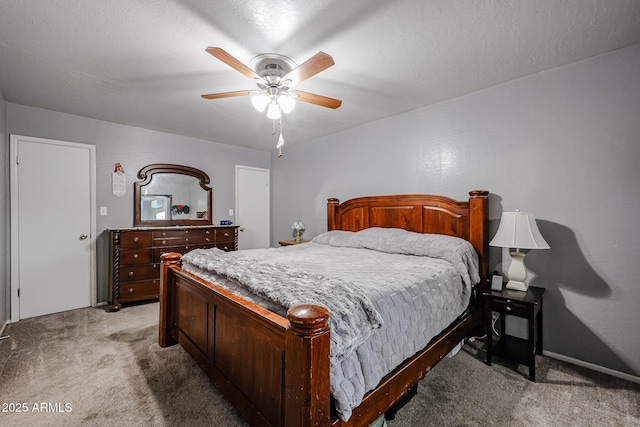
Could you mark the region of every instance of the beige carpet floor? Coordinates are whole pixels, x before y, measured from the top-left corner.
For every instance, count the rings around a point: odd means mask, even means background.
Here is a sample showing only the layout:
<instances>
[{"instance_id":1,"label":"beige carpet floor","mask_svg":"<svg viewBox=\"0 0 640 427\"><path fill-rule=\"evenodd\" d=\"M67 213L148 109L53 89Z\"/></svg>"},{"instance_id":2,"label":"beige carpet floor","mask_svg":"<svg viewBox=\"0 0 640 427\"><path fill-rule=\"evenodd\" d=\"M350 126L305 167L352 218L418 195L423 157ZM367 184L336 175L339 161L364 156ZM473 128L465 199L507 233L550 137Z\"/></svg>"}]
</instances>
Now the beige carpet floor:
<instances>
[{"instance_id":1,"label":"beige carpet floor","mask_svg":"<svg viewBox=\"0 0 640 427\"><path fill-rule=\"evenodd\" d=\"M235 411L185 352L178 346L162 349L157 344L158 303L126 307L117 313L109 313L100 308L88 308L25 320L6 326L5 335L11 336L0 343L0 426L245 426ZM499 361L489 368L478 342L466 345L455 357L443 360L419 385L417 395L388 423L389 427L428 426L640 426L640 385L545 357L538 357L537 383L528 382L526 367L512 365Z\"/></svg>"}]
</instances>

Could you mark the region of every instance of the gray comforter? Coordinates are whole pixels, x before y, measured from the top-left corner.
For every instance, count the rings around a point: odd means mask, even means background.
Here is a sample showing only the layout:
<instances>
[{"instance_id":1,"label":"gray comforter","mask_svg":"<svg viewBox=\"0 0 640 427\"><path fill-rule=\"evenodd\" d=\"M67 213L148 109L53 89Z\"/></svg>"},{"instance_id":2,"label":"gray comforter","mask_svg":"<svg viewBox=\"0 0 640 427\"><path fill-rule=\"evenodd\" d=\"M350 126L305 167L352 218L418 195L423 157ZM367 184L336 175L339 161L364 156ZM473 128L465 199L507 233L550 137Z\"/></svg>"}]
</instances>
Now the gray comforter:
<instances>
[{"instance_id":1,"label":"gray comforter","mask_svg":"<svg viewBox=\"0 0 640 427\"><path fill-rule=\"evenodd\" d=\"M327 232L315 238L309 243L279 248L250 250L235 252L232 256L261 260L263 267L271 265L295 272L300 272L324 279L341 281L341 286L352 287L359 298L363 297L362 307L373 306L379 315L373 317L372 327L364 328L363 337L355 347L335 349L338 345L332 337L331 390L341 420L349 420L353 408L358 406L366 392L376 387L380 380L402 362L414 354L454 321L468 307L472 284L479 282L477 255L472 246L464 240L448 236L412 233L403 230L372 228L355 233L339 231ZM286 299L257 294L255 287L241 283L244 279L227 271L217 272L203 261L206 251L193 251L183 257L184 269L196 274L283 316L289 307ZM332 316L345 316L349 313L338 313L339 307L328 307ZM295 298L296 302L318 303L318 301L300 301ZM334 295L337 290L334 286L329 296Z\"/></svg>"}]
</instances>

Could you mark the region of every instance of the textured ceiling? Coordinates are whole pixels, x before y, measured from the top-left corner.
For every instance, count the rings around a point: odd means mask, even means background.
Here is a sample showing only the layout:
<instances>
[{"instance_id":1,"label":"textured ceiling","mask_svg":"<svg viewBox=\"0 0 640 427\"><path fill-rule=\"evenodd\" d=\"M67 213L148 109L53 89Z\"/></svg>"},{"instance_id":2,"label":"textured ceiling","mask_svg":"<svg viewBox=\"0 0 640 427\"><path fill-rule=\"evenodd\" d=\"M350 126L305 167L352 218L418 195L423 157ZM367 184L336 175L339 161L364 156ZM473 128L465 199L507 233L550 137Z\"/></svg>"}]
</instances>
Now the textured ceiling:
<instances>
[{"instance_id":1,"label":"textured ceiling","mask_svg":"<svg viewBox=\"0 0 640 427\"><path fill-rule=\"evenodd\" d=\"M286 55L300 64L321 50L331 55L336 65L299 84L296 89L344 100L337 111L299 102L295 110L282 118L286 144L307 140L468 93L506 81L640 42L640 0L287 0L137 0L1 0L0 5L0 90L6 101L150 129L272 151L277 138L272 135L272 122L252 107L249 96L205 101L200 94L257 88L251 81L204 51L209 46L221 47L247 65L255 55L268 52Z\"/></svg>"}]
</instances>

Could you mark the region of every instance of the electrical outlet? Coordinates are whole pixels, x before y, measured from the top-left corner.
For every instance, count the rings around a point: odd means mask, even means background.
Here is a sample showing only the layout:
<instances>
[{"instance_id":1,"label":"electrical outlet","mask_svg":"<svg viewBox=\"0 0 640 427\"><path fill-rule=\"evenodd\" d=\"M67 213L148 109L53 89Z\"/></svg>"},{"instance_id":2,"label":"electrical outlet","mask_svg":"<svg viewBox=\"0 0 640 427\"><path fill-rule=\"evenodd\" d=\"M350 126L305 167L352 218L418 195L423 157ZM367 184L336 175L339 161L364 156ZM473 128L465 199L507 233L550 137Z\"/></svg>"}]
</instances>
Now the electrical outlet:
<instances>
[{"instance_id":1,"label":"electrical outlet","mask_svg":"<svg viewBox=\"0 0 640 427\"><path fill-rule=\"evenodd\" d=\"M234 214L234 210L233 209L229 209L229 215L231 218Z\"/></svg>"},{"instance_id":2,"label":"electrical outlet","mask_svg":"<svg viewBox=\"0 0 640 427\"><path fill-rule=\"evenodd\" d=\"M100 215L103 216L107 216L107 207L103 206L101 207L100 208Z\"/></svg>"}]
</instances>

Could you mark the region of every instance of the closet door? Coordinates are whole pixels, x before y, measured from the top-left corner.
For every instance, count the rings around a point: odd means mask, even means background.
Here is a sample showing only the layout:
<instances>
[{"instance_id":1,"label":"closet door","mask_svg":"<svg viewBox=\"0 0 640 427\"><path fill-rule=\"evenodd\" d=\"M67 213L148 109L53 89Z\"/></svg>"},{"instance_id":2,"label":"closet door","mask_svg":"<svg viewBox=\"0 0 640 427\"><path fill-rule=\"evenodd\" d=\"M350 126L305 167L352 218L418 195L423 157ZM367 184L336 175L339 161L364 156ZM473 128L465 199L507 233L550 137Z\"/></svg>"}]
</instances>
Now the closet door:
<instances>
[{"instance_id":1,"label":"closet door","mask_svg":"<svg viewBox=\"0 0 640 427\"><path fill-rule=\"evenodd\" d=\"M11 251L11 291L12 295L11 314L12 322L20 319L85 307L95 304L95 258L94 254L95 224L94 216L95 204L95 147L90 145L11 135L12 180L11 209L12 246Z\"/></svg>"},{"instance_id":2,"label":"closet door","mask_svg":"<svg viewBox=\"0 0 640 427\"><path fill-rule=\"evenodd\" d=\"M238 235L238 249L247 249L268 248L270 244L270 171L266 169L236 165L236 215L237 223L240 227Z\"/></svg>"}]
</instances>

